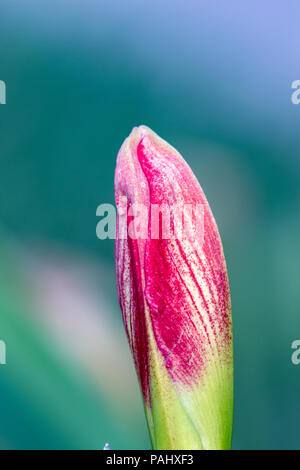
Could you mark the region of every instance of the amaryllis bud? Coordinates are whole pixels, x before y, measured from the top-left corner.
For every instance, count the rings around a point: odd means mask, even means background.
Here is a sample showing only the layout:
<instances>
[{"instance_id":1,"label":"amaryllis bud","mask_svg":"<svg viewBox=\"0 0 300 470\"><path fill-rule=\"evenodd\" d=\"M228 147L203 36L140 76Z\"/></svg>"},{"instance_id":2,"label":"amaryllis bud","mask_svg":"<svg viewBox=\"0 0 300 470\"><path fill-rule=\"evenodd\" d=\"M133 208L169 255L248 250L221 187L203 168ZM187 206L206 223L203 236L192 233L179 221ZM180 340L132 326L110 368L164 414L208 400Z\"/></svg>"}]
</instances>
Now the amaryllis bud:
<instances>
[{"instance_id":1,"label":"amaryllis bud","mask_svg":"<svg viewBox=\"0 0 300 470\"><path fill-rule=\"evenodd\" d=\"M118 211L116 243L115 251L118 294L124 323L143 395L147 420L153 448L158 449L228 449L231 445L233 394L233 370L231 308L230 294L226 266L221 242L216 224L204 194L195 176L185 161L176 150L144 125L134 129L119 151L115 175L115 194ZM196 224L196 230L190 230Z\"/></svg>"}]
</instances>

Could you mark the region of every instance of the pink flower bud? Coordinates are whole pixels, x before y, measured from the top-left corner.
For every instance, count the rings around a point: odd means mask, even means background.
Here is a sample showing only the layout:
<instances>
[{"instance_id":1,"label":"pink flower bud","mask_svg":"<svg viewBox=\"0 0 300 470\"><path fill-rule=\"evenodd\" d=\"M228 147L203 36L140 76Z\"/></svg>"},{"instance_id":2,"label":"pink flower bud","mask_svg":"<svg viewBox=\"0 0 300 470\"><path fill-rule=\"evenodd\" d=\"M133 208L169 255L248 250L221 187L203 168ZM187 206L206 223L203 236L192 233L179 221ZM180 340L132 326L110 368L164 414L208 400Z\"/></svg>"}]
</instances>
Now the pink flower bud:
<instances>
[{"instance_id":1,"label":"pink flower bud","mask_svg":"<svg viewBox=\"0 0 300 470\"><path fill-rule=\"evenodd\" d=\"M231 446L233 378L231 304L226 265L219 233L213 216L205 196L193 172L178 152L147 127L141 126L134 129L119 151L115 175L115 194L118 211L116 244L115 248L118 295L124 323L144 399L146 415L153 447L157 449L225 449Z\"/></svg>"}]
</instances>

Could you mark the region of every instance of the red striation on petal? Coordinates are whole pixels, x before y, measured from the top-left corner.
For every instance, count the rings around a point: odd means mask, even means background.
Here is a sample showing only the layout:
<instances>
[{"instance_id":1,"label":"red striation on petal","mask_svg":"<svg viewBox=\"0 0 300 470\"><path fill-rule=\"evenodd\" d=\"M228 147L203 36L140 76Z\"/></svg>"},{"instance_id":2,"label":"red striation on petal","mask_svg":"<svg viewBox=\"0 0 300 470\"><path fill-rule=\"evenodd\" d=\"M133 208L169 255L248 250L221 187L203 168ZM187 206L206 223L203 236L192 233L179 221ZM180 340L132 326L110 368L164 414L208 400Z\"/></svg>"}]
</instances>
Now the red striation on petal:
<instances>
[{"instance_id":1,"label":"red striation on petal","mask_svg":"<svg viewBox=\"0 0 300 470\"><path fill-rule=\"evenodd\" d=\"M189 241L175 239L174 233L170 240L154 240L149 237L147 241L145 259L146 285L145 295L149 306L156 342L165 360L165 364L173 380L188 383L198 380L205 365L207 354L220 352L230 339L230 313L229 290L226 268L220 240L216 225L204 194L197 180L184 160L176 153L168 152L147 135L141 139L137 149L138 158L149 185L151 203L172 205L179 202L183 204L204 204L204 241L201 253L191 247Z\"/></svg>"},{"instance_id":2,"label":"red striation on petal","mask_svg":"<svg viewBox=\"0 0 300 470\"><path fill-rule=\"evenodd\" d=\"M128 239L126 242L126 256L129 260L129 271L126 267L120 271L118 275L118 287L119 301L123 319L130 346L133 356L144 399L148 402L150 398L149 367L149 341L146 324L145 315L145 309L144 296L141 279L141 262L139 254L138 244L137 240ZM118 244L116 244L116 256L118 256ZM125 294L128 290L129 295ZM127 314L130 310L130 315Z\"/></svg>"},{"instance_id":3,"label":"red striation on petal","mask_svg":"<svg viewBox=\"0 0 300 470\"><path fill-rule=\"evenodd\" d=\"M221 243L216 224L204 194L197 180L189 167L176 150L166 144L144 128L140 128L139 138L131 150L131 156L136 174L135 180L126 164L128 157L116 165L121 167L116 174L116 195L117 205L120 194L126 195L130 205L136 202L147 204L164 204L171 207L175 204L201 204L204 208L204 237L203 244L196 240L195 244L189 239L176 239L174 231L174 219L171 214L171 239L151 239L151 212L149 212L148 233L148 240L116 240L116 259L119 299L125 325L145 400L149 403L149 335L145 318L147 309L156 344L164 359L165 365L174 383L188 387L198 382L212 359L226 361L226 355L230 354L228 346L231 341L231 310L229 289L226 266Z\"/></svg>"}]
</instances>

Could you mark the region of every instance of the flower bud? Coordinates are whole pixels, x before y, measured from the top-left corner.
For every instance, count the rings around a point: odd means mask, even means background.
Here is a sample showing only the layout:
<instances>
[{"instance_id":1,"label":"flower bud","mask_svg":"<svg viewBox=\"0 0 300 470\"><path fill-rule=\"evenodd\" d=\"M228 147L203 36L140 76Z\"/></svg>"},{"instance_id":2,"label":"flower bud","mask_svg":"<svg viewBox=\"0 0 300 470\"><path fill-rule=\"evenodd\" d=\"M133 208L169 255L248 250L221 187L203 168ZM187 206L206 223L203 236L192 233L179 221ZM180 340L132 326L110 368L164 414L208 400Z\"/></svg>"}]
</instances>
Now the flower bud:
<instances>
[{"instance_id":1,"label":"flower bud","mask_svg":"<svg viewBox=\"0 0 300 470\"><path fill-rule=\"evenodd\" d=\"M143 396L147 421L153 449L229 449L231 445L233 394L233 366L230 292L224 255L220 238L215 221L205 196L193 172L178 152L147 127L141 126L134 129L119 151L115 175L115 195L118 212L115 252L118 295L124 323Z\"/></svg>"}]
</instances>

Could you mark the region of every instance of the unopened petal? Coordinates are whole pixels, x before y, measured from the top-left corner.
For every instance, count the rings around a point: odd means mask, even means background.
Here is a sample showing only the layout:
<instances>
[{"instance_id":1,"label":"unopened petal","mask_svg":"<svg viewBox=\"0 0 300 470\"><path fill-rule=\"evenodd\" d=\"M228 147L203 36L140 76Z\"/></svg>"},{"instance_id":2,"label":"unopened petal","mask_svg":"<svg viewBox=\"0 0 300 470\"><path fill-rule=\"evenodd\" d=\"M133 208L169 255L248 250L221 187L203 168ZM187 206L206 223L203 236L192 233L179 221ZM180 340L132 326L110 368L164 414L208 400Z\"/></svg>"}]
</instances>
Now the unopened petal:
<instances>
[{"instance_id":1,"label":"unopened petal","mask_svg":"<svg viewBox=\"0 0 300 470\"><path fill-rule=\"evenodd\" d=\"M157 440L160 415L165 416L165 427L170 429L170 423L183 413L186 417L185 429L189 429L192 443L196 439L199 446L190 448L230 448L232 417L232 384L233 376L232 353L231 310L230 296L226 265L221 242L216 224L202 189L190 168L177 151L144 125L133 130L119 152L116 171L115 184L117 206L121 208L121 202L125 200L127 205L126 212L135 204L142 204L148 209L147 238L116 238L116 264L119 298L124 321L144 397L152 441ZM172 209L176 207L201 207L203 212L203 227L193 237L188 232L179 237L176 227L181 215ZM164 238L153 237L153 207L169 207L169 236ZM169 435L169 442L178 442Z\"/></svg>"}]
</instances>

